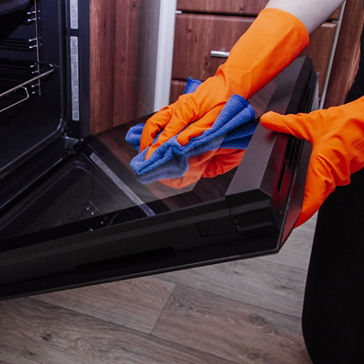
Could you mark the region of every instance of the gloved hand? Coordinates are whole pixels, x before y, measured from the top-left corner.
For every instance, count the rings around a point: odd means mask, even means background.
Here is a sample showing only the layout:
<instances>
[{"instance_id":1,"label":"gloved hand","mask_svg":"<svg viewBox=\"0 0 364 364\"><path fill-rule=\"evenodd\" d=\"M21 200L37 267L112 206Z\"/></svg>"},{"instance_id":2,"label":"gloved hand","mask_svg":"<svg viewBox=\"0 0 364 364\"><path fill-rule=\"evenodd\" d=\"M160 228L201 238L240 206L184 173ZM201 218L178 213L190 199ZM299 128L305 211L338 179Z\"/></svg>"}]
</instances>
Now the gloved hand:
<instances>
[{"instance_id":1,"label":"gloved hand","mask_svg":"<svg viewBox=\"0 0 364 364\"><path fill-rule=\"evenodd\" d=\"M199 135L205 130L210 128L226 102L232 94L238 94L247 99L270 81L282 70L294 60L308 44L309 36L305 27L299 19L289 13L279 9L267 8L262 11L248 30L238 41L231 50L230 55L225 63L219 67L215 75L201 84L194 93L181 95L175 103L164 108L150 118L145 125L142 136L140 146L141 151L152 144L157 134L163 129L157 141L149 148L146 158L148 158L155 149L190 124L187 128L178 135L177 140L183 147L190 139Z\"/></svg>"},{"instance_id":2,"label":"gloved hand","mask_svg":"<svg viewBox=\"0 0 364 364\"><path fill-rule=\"evenodd\" d=\"M263 126L274 131L290 134L300 138L305 139L312 143L313 148L309 164L302 210L296 226L300 225L310 218L320 207L329 194L334 191L335 187L350 184L350 175L364 167L364 96L354 101L344 105L323 110L319 110L306 114L288 115L284 116L273 112L269 112L260 117L260 121Z\"/></svg>"},{"instance_id":3,"label":"gloved hand","mask_svg":"<svg viewBox=\"0 0 364 364\"><path fill-rule=\"evenodd\" d=\"M226 173L240 164L246 150L238 149L227 149L221 148L214 151L208 151L196 156L191 157L188 162L188 170L182 177L165 179L159 180L159 182L172 188L179 189L190 185L198 181L202 178L212 178Z\"/></svg>"}]
</instances>

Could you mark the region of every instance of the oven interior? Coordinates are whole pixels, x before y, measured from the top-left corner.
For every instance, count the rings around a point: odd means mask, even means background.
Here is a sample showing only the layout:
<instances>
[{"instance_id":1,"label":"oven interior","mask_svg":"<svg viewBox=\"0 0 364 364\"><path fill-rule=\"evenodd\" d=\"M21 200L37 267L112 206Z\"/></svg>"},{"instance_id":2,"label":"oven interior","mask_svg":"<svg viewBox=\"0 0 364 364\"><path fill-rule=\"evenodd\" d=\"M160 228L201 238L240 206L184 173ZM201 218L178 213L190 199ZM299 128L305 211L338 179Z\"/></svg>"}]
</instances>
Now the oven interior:
<instances>
[{"instance_id":1,"label":"oven interior","mask_svg":"<svg viewBox=\"0 0 364 364\"><path fill-rule=\"evenodd\" d=\"M13 2L13 13L6 9L1 16L0 29L0 190L0 250L5 251L10 248L84 232L97 230L110 226L150 217L224 199L239 166L223 175L210 179L202 178L187 186L173 188L157 181L142 183L129 166L130 159L137 153L124 140L126 132L131 125L146 119L131 122L96 136L89 136L83 141L69 136L70 124L76 120L72 107L72 83L70 76L72 72L70 41L73 33L66 20L67 9L63 1L32 0L20 3ZM315 76L311 68L302 66L306 61L301 60L286 74L298 72L299 77L281 77L269 84L251 100L258 115L269 109L284 112L307 111L311 108ZM300 152L301 144L293 140L281 142L280 172L274 178L275 188L280 190L286 178L288 182L281 194L288 192L291 175ZM270 216L265 216L257 220L260 228ZM306 85L301 89L296 89L299 83ZM88 128L80 122L79 128ZM281 201L279 207L286 202Z\"/></svg>"},{"instance_id":2,"label":"oven interior","mask_svg":"<svg viewBox=\"0 0 364 364\"><path fill-rule=\"evenodd\" d=\"M27 159L62 134L66 117L64 96L65 88L64 72L65 68L64 53L64 12L60 2L44 1L24 1L20 5L13 1L13 12L10 12L10 5L7 9L9 13L1 15L0 28L0 143L1 147L0 160L0 177L5 176L20 165Z\"/></svg>"}]
</instances>

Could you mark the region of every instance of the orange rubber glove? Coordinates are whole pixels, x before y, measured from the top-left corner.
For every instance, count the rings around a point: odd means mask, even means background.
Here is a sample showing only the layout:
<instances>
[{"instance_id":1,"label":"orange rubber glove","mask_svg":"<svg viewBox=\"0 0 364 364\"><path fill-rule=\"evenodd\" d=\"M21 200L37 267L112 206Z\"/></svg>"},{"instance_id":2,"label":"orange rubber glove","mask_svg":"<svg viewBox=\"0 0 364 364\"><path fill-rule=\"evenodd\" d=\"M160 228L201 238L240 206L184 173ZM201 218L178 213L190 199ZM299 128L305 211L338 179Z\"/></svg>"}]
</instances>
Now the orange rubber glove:
<instances>
[{"instance_id":1,"label":"orange rubber glove","mask_svg":"<svg viewBox=\"0 0 364 364\"><path fill-rule=\"evenodd\" d=\"M161 183L175 189L180 189L190 185L198 181L202 178L212 178L226 173L240 164L246 150L238 149L224 149L222 148L214 151L208 151L196 156L190 158L188 162L189 166L187 172L182 177L158 180Z\"/></svg>"},{"instance_id":2,"label":"orange rubber glove","mask_svg":"<svg viewBox=\"0 0 364 364\"><path fill-rule=\"evenodd\" d=\"M284 116L273 112L269 112L260 117L260 121L263 126L274 131L290 134L300 138L305 139L312 143L313 148L309 164L306 182L304 200L301 214L296 225L300 225L310 218L320 207L329 194L334 191L335 187L350 184L350 175L364 167L364 96L354 101L338 107L334 107L324 110L319 110L306 114L288 115Z\"/></svg>"},{"instance_id":3,"label":"orange rubber glove","mask_svg":"<svg viewBox=\"0 0 364 364\"><path fill-rule=\"evenodd\" d=\"M177 140L182 145L187 144L190 139L199 135L205 130L210 128L229 97L236 93L247 99L264 86L295 59L308 44L309 38L307 30L302 22L291 14L282 10L273 8L268 8L261 11L246 33L244 33L231 50L230 55L225 63L218 68L216 74L201 84L194 93L181 95L176 102L162 109L148 120L143 130L140 146L141 151L152 144L155 137L163 129L157 141L149 149L146 158L150 156L153 151L171 137L177 134L189 124L191 124L177 136Z\"/></svg>"}]
</instances>

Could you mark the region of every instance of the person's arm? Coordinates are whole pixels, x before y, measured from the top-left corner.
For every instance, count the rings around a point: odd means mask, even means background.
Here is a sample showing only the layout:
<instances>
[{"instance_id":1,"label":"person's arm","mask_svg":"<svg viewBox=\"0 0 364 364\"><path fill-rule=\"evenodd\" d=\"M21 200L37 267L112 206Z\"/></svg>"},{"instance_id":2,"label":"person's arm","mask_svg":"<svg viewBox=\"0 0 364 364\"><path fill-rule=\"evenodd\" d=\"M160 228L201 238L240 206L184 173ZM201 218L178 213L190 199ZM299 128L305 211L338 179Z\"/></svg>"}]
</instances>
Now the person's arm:
<instances>
[{"instance_id":1,"label":"person's arm","mask_svg":"<svg viewBox=\"0 0 364 364\"><path fill-rule=\"evenodd\" d=\"M314 111L308 114L302 113L295 115L281 115L273 112L269 112L260 117L260 123L265 127L274 131L294 135L295 137L308 140L313 147L307 174L304 199L301 213L296 225L298 226L306 221L317 211L328 196L338 186L349 184L351 175L364 167L364 96L354 101L337 107ZM343 1L333 0L318 1L314 0L300 0L296 1L282 0L271 0L266 7L278 7L283 10L288 11L302 21L309 32L314 31ZM318 9L313 12L309 11L308 7Z\"/></svg>"},{"instance_id":2,"label":"person's arm","mask_svg":"<svg viewBox=\"0 0 364 364\"><path fill-rule=\"evenodd\" d=\"M293 61L309 43L309 32L328 18L341 2L337 0L270 0L267 8L263 9L249 28L234 45L226 62L218 68L215 74L200 85L194 93L180 96L177 102L163 109L148 120L143 130L139 149L143 151L148 148L146 155L146 159L166 141L177 134L177 142L183 146L188 143L190 139L198 136L211 127L225 104L233 94L238 94L247 99L264 86ZM160 131L158 141L154 140Z\"/></svg>"},{"instance_id":3,"label":"person's arm","mask_svg":"<svg viewBox=\"0 0 364 364\"><path fill-rule=\"evenodd\" d=\"M277 8L286 11L295 16L302 21L306 28L310 34L324 22L343 2L343 0L270 0L266 6L266 8Z\"/></svg>"}]
</instances>

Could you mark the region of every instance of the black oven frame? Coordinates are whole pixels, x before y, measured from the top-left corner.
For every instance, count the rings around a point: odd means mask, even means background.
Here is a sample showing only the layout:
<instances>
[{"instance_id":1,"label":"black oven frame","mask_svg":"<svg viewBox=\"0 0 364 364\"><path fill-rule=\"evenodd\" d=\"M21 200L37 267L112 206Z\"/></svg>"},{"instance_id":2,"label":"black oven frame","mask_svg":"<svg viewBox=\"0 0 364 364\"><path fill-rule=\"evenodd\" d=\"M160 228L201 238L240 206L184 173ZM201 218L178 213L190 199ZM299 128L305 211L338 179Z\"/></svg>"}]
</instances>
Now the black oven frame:
<instances>
[{"instance_id":1,"label":"black oven frame","mask_svg":"<svg viewBox=\"0 0 364 364\"><path fill-rule=\"evenodd\" d=\"M234 260L278 252L291 232L300 213L307 169L311 150L310 144L286 135L272 133L259 125L252 139L243 161L237 170L224 198L149 217L86 232L76 232L66 236L58 235L53 231L47 231L2 243L0 247L0 299L5 299L116 280L125 279ZM88 136L89 40L88 5L82 1L84 7L79 13L79 29L70 29L68 4L65 9L66 16L64 27L60 32L66 39L58 39L65 47L65 63L66 87L63 95L66 101L66 111L63 115L65 125L63 134L22 163L21 168L16 168L1 179L0 207L5 217L8 205L19 204L34 187L43 183L61 165L66 165L81 156L88 159L92 153L103 153L94 136ZM303 56L278 76L278 87L267 109L283 113L307 112L311 110L317 79L310 59ZM70 37L78 37L80 46L79 51L80 112L82 116L79 121L72 120L71 79L70 75L71 65L69 46ZM108 155L107 162L111 167L118 162Z\"/></svg>"}]
</instances>

